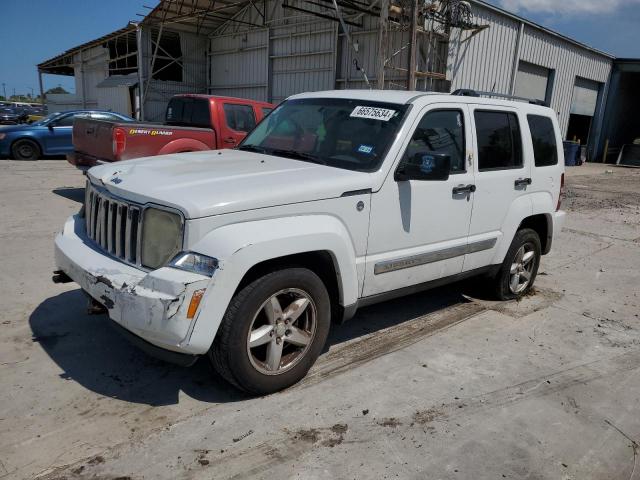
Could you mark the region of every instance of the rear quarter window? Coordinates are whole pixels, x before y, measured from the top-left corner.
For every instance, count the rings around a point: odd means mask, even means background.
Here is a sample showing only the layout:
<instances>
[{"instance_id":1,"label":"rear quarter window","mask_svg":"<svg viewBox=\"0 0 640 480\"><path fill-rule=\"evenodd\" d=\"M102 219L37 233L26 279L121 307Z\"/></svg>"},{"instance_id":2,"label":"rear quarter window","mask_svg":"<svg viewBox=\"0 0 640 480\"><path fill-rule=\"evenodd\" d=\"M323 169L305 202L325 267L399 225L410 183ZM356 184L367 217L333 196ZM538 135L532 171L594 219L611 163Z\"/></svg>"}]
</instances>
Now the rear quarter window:
<instances>
[{"instance_id":1,"label":"rear quarter window","mask_svg":"<svg viewBox=\"0 0 640 480\"><path fill-rule=\"evenodd\" d=\"M536 167L541 167L557 165L558 161L558 155L555 131L552 120L547 117L536 115L527 115L528 122L531 135Z\"/></svg>"}]
</instances>

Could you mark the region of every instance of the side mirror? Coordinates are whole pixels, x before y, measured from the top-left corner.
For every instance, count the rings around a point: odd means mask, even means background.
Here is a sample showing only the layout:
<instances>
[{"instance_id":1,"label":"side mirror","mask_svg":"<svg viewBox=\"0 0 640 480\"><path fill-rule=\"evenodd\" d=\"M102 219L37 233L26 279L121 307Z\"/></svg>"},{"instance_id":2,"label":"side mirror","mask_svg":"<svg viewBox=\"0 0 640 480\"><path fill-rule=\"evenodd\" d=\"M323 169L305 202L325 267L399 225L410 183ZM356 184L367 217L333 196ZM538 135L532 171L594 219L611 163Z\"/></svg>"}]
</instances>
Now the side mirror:
<instances>
[{"instance_id":1,"label":"side mirror","mask_svg":"<svg viewBox=\"0 0 640 480\"><path fill-rule=\"evenodd\" d=\"M448 180L451 166L451 160L449 155L429 152L418 152L411 157L404 163L400 165L395 174L395 181L419 180L426 181L443 181Z\"/></svg>"},{"instance_id":2,"label":"side mirror","mask_svg":"<svg viewBox=\"0 0 640 480\"><path fill-rule=\"evenodd\" d=\"M47 124L47 126L49 130L53 130L53 127L56 125L52 122L51 122Z\"/></svg>"}]
</instances>

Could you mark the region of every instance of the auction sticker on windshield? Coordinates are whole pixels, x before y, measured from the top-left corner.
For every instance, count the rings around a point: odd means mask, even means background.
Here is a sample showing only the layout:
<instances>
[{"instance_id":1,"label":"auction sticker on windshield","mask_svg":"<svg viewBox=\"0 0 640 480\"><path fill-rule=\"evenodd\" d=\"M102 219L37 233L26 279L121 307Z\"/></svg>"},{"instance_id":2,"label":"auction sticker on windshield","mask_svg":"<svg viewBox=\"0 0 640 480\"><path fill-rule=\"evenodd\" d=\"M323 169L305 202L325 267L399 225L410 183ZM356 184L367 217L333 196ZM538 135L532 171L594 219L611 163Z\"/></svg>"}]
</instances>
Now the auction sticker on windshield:
<instances>
[{"instance_id":1,"label":"auction sticker on windshield","mask_svg":"<svg viewBox=\"0 0 640 480\"><path fill-rule=\"evenodd\" d=\"M389 121L397 111L389 109L375 107L363 106L356 106L350 115L350 117L372 119L384 121Z\"/></svg>"}]
</instances>

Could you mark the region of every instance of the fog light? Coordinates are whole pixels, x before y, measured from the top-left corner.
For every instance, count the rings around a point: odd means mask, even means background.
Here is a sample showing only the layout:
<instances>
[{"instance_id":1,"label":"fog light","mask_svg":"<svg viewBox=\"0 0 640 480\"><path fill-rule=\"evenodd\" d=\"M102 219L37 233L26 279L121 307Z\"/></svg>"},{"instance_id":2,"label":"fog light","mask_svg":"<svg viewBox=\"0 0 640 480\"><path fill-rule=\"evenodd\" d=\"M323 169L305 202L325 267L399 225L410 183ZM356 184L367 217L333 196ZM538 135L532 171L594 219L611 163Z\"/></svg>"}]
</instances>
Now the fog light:
<instances>
[{"instance_id":1,"label":"fog light","mask_svg":"<svg viewBox=\"0 0 640 480\"><path fill-rule=\"evenodd\" d=\"M187 314L187 319L193 319L196 313L202 298L206 290L207 289L201 289L195 291L192 296L188 309Z\"/></svg>"},{"instance_id":2,"label":"fog light","mask_svg":"<svg viewBox=\"0 0 640 480\"><path fill-rule=\"evenodd\" d=\"M181 252L172 259L168 266L179 269L212 277L218 266L218 259L193 252Z\"/></svg>"}]
</instances>

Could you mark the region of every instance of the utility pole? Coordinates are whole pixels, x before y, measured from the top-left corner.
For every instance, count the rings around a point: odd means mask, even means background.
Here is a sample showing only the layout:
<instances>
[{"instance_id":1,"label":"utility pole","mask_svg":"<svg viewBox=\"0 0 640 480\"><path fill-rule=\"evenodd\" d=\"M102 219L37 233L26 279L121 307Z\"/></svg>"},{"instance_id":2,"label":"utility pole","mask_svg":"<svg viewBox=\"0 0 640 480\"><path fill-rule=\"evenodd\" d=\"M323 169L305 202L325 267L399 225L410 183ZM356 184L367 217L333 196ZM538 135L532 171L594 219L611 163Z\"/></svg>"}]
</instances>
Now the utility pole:
<instances>
[{"instance_id":1,"label":"utility pole","mask_svg":"<svg viewBox=\"0 0 640 480\"><path fill-rule=\"evenodd\" d=\"M3 81L2 85L3 87L3 95L5 99L7 99L6 92L6 85Z\"/></svg>"}]
</instances>

